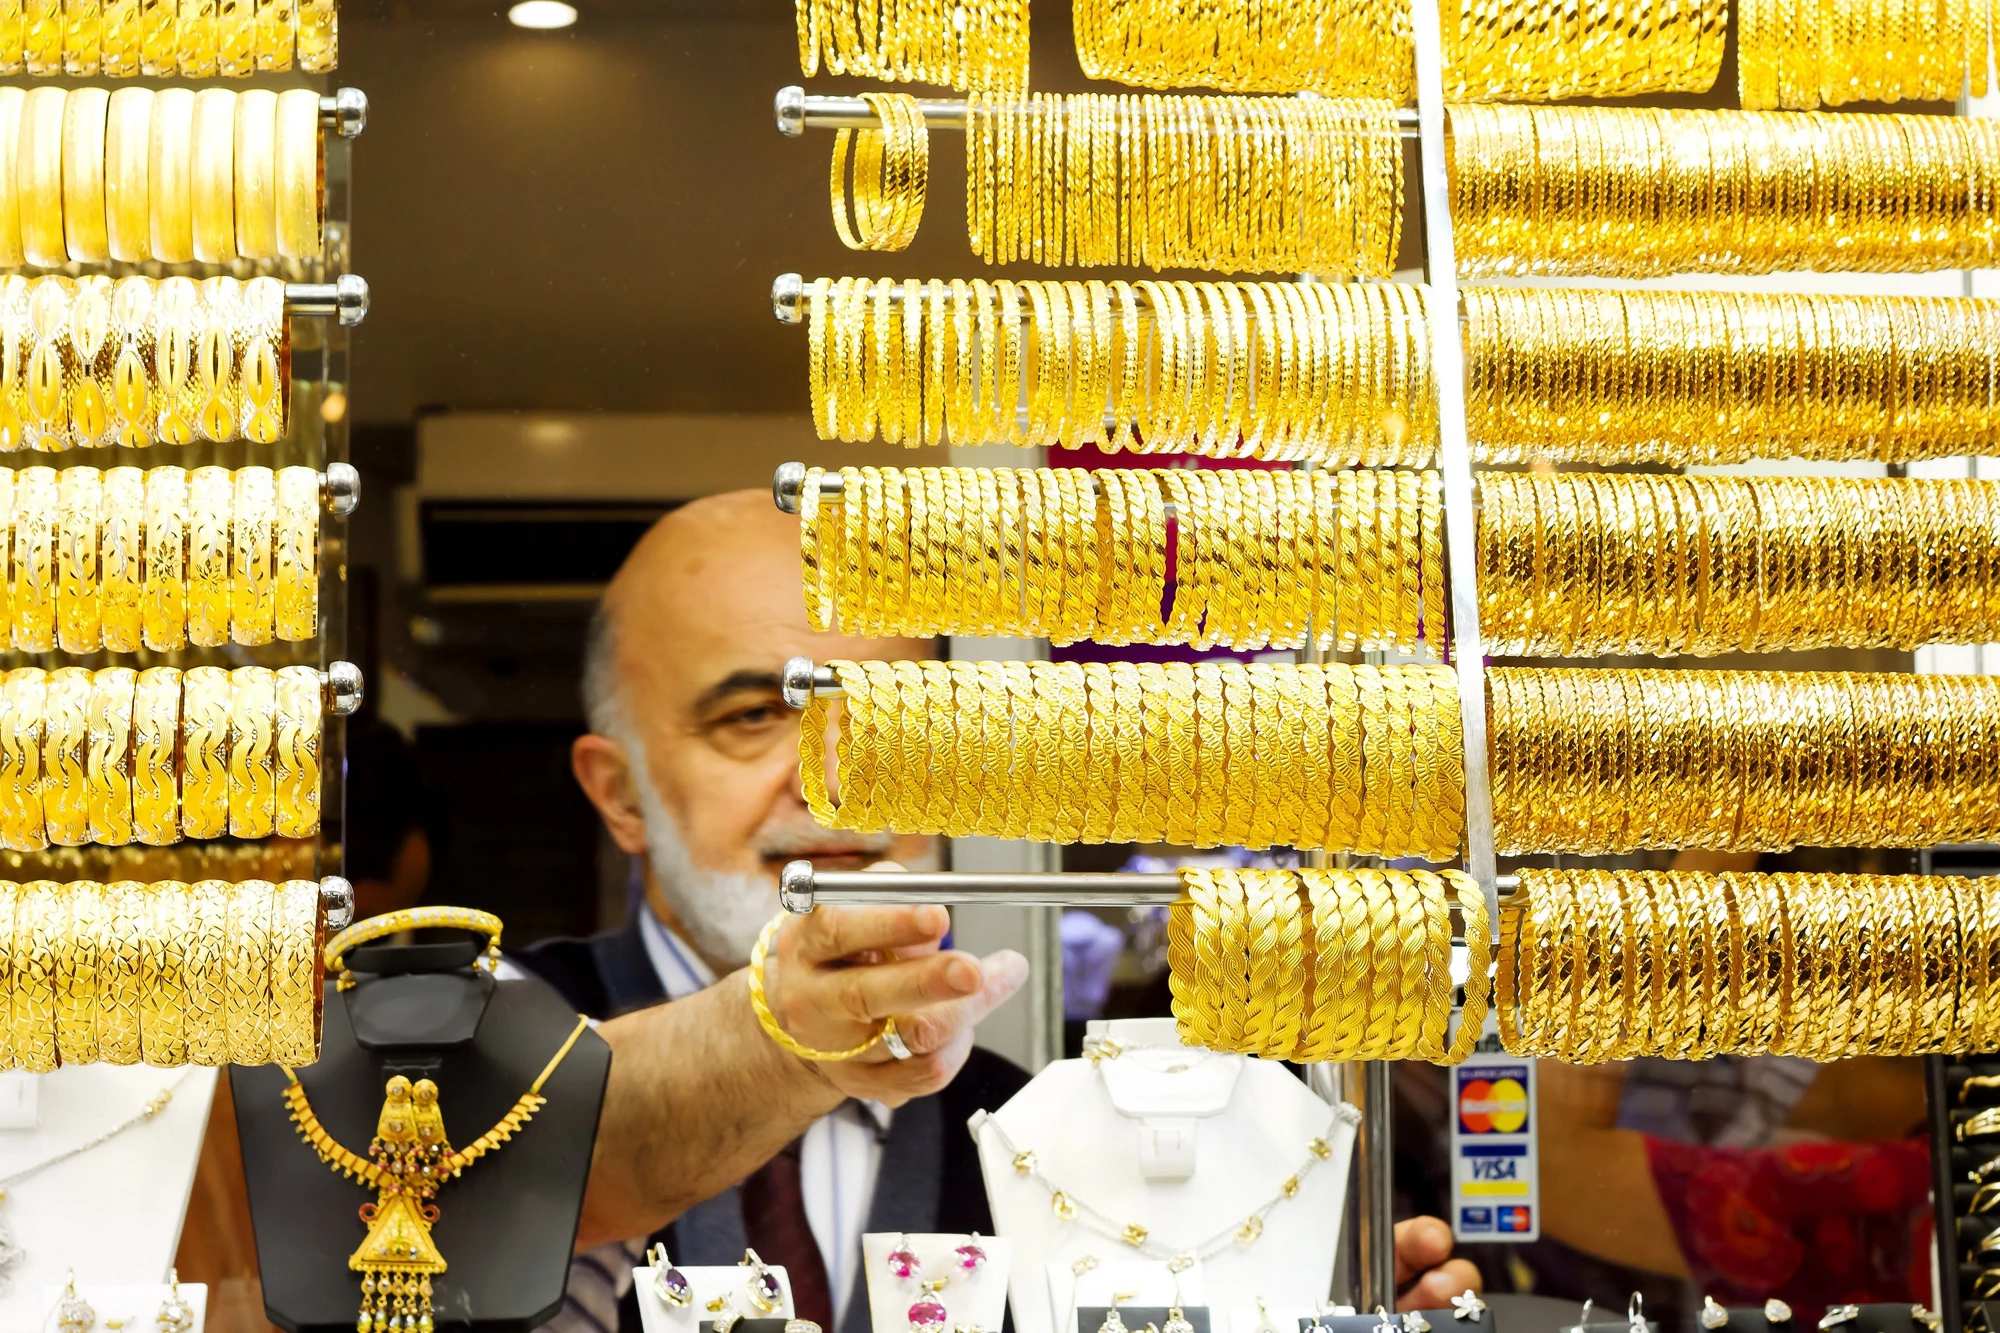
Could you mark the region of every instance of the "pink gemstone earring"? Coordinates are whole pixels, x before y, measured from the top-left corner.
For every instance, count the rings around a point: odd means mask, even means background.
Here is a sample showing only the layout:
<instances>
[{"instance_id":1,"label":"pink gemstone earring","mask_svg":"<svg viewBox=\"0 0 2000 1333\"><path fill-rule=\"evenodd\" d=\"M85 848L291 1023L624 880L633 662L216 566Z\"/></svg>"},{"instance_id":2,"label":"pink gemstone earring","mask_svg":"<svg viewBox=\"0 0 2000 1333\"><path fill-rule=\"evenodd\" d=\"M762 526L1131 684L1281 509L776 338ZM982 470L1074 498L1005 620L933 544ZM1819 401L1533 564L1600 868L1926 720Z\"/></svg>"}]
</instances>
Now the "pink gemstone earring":
<instances>
[{"instance_id":1,"label":"pink gemstone earring","mask_svg":"<svg viewBox=\"0 0 2000 1333\"><path fill-rule=\"evenodd\" d=\"M948 1312L935 1293L947 1285L948 1279L936 1279L921 1282L919 1298L908 1308L907 1317L911 1333L942 1333L948 1321Z\"/></svg>"},{"instance_id":2,"label":"pink gemstone earring","mask_svg":"<svg viewBox=\"0 0 2000 1333\"><path fill-rule=\"evenodd\" d=\"M895 1278L906 1281L918 1277L921 1272L921 1262L908 1245L905 1233L885 1259L889 1271Z\"/></svg>"},{"instance_id":3,"label":"pink gemstone earring","mask_svg":"<svg viewBox=\"0 0 2000 1333\"><path fill-rule=\"evenodd\" d=\"M987 1256L983 1248L978 1244L979 1234L975 1232L967 1242L957 1247L953 1252L956 1265L962 1275L969 1276L981 1270L987 1262Z\"/></svg>"}]
</instances>

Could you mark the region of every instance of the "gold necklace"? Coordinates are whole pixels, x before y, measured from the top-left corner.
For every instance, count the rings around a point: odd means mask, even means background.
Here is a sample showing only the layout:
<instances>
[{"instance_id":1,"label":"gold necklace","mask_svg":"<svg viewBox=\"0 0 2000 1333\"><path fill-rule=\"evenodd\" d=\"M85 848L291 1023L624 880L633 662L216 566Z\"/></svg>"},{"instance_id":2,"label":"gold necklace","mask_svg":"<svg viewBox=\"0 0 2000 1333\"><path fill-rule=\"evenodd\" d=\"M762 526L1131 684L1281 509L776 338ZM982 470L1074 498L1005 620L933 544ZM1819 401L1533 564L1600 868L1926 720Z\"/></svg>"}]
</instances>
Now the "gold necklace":
<instances>
[{"instance_id":1,"label":"gold necklace","mask_svg":"<svg viewBox=\"0 0 2000 1333\"><path fill-rule=\"evenodd\" d=\"M528 1089L494 1127L461 1150L452 1149L443 1127L436 1084L425 1078L413 1083L400 1073L388 1081L376 1133L365 1158L346 1149L321 1125L292 1069L282 1066L288 1081L284 1093L291 1118L324 1163L377 1192L377 1199L358 1210L368 1233L347 1264L362 1275L356 1333L433 1333L431 1278L448 1267L429 1234L440 1213L431 1201L441 1186L479 1158L503 1146L546 1102L539 1090L569 1052L588 1022L579 1016L577 1025Z\"/></svg>"}]
</instances>

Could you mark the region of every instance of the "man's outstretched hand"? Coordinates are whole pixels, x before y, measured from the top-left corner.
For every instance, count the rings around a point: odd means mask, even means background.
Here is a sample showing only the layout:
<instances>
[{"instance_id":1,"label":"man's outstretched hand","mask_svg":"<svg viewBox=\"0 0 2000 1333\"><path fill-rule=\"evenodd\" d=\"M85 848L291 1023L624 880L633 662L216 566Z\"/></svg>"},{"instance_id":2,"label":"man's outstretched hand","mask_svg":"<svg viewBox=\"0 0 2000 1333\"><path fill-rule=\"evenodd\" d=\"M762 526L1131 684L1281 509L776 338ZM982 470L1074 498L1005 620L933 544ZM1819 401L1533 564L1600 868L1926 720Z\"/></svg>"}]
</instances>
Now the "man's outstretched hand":
<instances>
[{"instance_id":1,"label":"man's outstretched hand","mask_svg":"<svg viewBox=\"0 0 2000 1333\"><path fill-rule=\"evenodd\" d=\"M1482 1287L1481 1274L1468 1260L1452 1258L1452 1234L1446 1222L1434 1217L1415 1217L1395 1225L1394 1240L1399 1311L1449 1308L1449 1301L1469 1289L1477 1293Z\"/></svg>"}]
</instances>

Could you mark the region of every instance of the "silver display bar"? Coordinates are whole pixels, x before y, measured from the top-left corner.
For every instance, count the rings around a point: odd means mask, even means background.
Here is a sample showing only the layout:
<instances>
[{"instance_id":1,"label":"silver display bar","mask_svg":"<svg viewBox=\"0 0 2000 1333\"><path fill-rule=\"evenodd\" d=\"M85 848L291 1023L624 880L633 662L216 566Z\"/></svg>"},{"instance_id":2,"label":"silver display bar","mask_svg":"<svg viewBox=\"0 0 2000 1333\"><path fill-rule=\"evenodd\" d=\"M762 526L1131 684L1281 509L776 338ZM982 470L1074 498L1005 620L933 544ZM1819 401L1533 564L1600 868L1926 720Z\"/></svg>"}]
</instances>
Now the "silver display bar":
<instances>
[{"instance_id":1,"label":"silver display bar","mask_svg":"<svg viewBox=\"0 0 2000 1333\"><path fill-rule=\"evenodd\" d=\"M779 511L797 515L805 482L806 465L800 462L785 462L774 471L772 487L774 501ZM838 471L827 471L820 477L817 489L822 503L841 503L844 498L844 479ZM1172 521L1178 518L1178 505L1172 501L1162 501L1162 512L1165 519ZM1094 494L1097 487L1094 481L1086 481Z\"/></svg>"},{"instance_id":2,"label":"silver display bar","mask_svg":"<svg viewBox=\"0 0 2000 1333\"><path fill-rule=\"evenodd\" d=\"M364 130L368 121L369 105L366 95L359 88L341 87L331 94L322 96L319 100L320 124L323 129L334 131L339 137L350 139L358 137Z\"/></svg>"},{"instance_id":3,"label":"silver display bar","mask_svg":"<svg viewBox=\"0 0 2000 1333\"><path fill-rule=\"evenodd\" d=\"M774 98L774 119L779 132L788 137L799 137L807 129L854 129L878 127L880 121L871 106L860 97L807 94L801 85L782 86ZM917 106L927 128L963 130L966 124L966 102L962 99L918 99ZM1414 139L1419 131L1416 111L1401 107L1394 112L1401 137Z\"/></svg>"},{"instance_id":4,"label":"silver display bar","mask_svg":"<svg viewBox=\"0 0 2000 1333\"><path fill-rule=\"evenodd\" d=\"M284 291L285 306L288 314L299 316L337 316L344 327L358 325L366 318L370 305L370 290L367 281L358 274L343 274L330 283L286 283Z\"/></svg>"}]
</instances>

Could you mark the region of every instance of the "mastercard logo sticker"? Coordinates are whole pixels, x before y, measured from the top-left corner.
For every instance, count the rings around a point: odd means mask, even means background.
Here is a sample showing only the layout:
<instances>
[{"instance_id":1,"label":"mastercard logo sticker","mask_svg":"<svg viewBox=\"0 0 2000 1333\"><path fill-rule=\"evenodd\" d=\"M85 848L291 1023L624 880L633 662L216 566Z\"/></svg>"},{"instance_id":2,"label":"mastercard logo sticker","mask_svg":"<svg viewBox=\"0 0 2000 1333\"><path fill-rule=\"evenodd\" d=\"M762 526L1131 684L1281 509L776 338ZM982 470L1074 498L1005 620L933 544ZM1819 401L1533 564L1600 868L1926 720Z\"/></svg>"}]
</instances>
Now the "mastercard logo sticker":
<instances>
[{"instance_id":1,"label":"mastercard logo sticker","mask_svg":"<svg viewBox=\"0 0 2000 1333\"><path fill-rule=\"evenodd\" d=\"M1521 1131L1527 1120L1528 1104L1526 1088L1512 1077L1490 1080L1470 1080L1461 1087L1458 1110L1463 1131L1470 1133L1515 1133Z\"/></svg>"}]
</instances>

